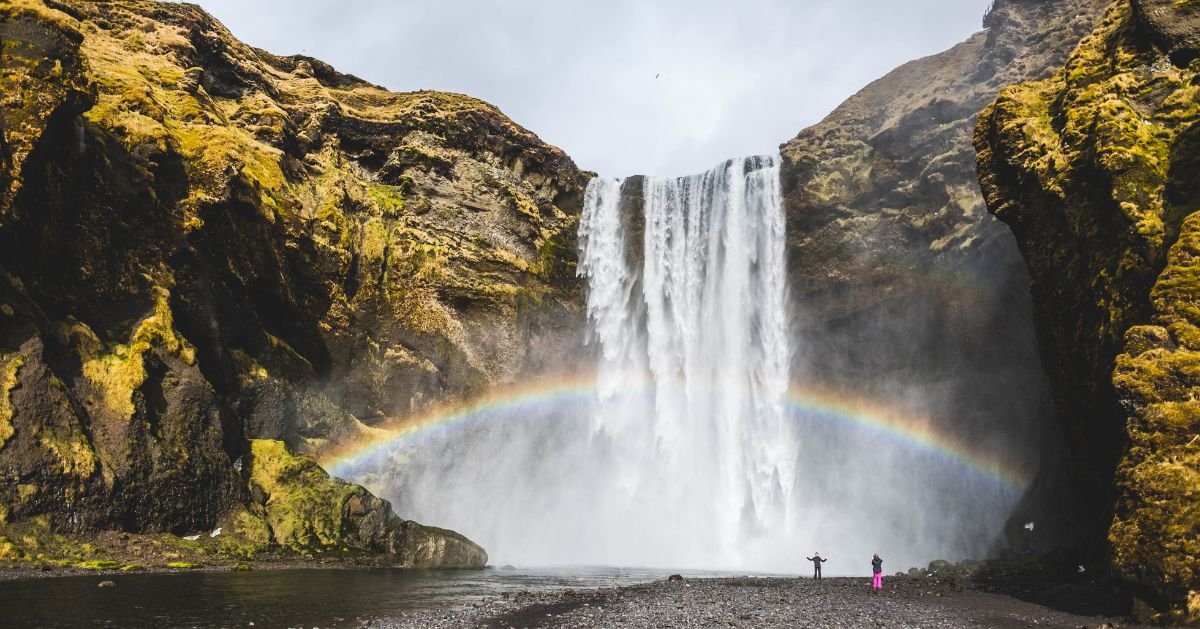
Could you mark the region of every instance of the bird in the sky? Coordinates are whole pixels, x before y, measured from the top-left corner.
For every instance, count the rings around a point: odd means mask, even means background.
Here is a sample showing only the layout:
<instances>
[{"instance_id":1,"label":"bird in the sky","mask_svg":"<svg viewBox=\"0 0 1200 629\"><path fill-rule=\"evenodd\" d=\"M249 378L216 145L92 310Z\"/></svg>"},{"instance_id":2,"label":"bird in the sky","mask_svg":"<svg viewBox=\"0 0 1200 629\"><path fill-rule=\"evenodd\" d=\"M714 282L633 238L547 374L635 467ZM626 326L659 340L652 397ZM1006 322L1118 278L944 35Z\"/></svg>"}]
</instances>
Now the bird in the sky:
<instances>
[{"instance_id":1,"label":"bird in the sky","mask_svg":"<svg viewBox=\"0 0 1200 629\"><path fill-rule=\"evenodd\" d=\"M661 74L661 73L657 74L656 73L655 79L658 79Z\"/></svg>"}]
</instances>

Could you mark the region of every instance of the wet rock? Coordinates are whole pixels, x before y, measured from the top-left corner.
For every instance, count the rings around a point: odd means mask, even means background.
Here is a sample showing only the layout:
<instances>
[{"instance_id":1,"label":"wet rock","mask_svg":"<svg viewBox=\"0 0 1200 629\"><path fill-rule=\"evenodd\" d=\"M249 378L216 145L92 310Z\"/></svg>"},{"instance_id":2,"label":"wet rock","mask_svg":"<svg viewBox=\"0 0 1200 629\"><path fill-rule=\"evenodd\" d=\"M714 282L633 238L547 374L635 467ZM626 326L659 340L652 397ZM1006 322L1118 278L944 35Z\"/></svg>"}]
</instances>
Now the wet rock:
<instances>
[{"instance_id":1,"label":"wet rock","mask_svg":"<svg viewBox=\"0 0 1200 629\"><path fill-rule=\"evenodd\" d=\"M115 582L111 580L100 581L97 585L97 587L102 588L111 588L116 586Z\"/></svg>"},{"instance_id":2,"label":"wet rock","mask_svg":"<svg viewBox=\"0 0 1200 629\"><path fill-rule=\"evenodd\" d=\"M571 594L547 592L532 593L507 607L488 602L459 610L435 610L370 623L371 627L491 627L652 628L677 626L783 628L843 627L853 629L885 627L921 627L929 629L952 629L986 626L1026 626L1075 627L1095 619L1058 612L1010 598L951 588L937 581L920 580L917 588L905 577L894 579L884 594L874 594L863 588L863 579L827 578L820 586L807 579L690 579L686 589L667 581L617 588L578 590Z\"/></svg>"}]
</instances>

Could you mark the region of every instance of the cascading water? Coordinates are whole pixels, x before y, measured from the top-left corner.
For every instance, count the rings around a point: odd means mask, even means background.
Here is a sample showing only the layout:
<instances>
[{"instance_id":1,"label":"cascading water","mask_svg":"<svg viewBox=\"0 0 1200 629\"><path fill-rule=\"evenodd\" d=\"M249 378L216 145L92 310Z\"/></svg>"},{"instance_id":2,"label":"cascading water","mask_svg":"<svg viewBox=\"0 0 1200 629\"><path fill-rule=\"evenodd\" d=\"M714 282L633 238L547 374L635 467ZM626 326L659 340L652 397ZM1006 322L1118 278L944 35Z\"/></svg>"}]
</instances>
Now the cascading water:
<instances>
[{"instance_id":1,"label":"cascading water","mask_svg":"<svg viewBox=\"0 0 1200 629\"><path fill-rule=\"evenodd\" d=\"M862 572L873 552L882 551L891 569L985 554L1020 492L922 421L926 413L945 413L938 376L917 387L873 382L872 389L886 391L885 408L858 408L853 391L833 401L789 392L791 354L790 311L804 306L788 302L778 157L732 159L701 175L678 178L593 179L588 185L581 219L579 273L587 281L588 342L596 352L595 386L559 385L526 397L473 407L461 423L442 422L332 470L386 496L404 517L461 531L487 548L494 563L644 566L796 572L813 549L832 559L827 574ZM819 365L821 357L806 356L803 363Z\"/></svg>"},{"instance_id":2,"label":"cascading water","mask_svg":"<svg viewBox=\"0 0 1200 629\"><path fill-rule=\"evenodd\" d=\"M588 279L588 309L592 338L601 347L598 374L599 403L592 426L595 439L603 441L611 455L607 467L615 477L614 513L635 520L657 550L674 555L676 563L701 560L707 565L739 565L749 541L786 527L798 444L784 416L783 400L788 384L789 349L785 298L784 225L776 158L733 159L704 174L681 178L645 178L642 187L644 231L643 243L632 243L619 180L595 179L588 187L580 231L580 274Z\"/></svg>"}]
</instances>

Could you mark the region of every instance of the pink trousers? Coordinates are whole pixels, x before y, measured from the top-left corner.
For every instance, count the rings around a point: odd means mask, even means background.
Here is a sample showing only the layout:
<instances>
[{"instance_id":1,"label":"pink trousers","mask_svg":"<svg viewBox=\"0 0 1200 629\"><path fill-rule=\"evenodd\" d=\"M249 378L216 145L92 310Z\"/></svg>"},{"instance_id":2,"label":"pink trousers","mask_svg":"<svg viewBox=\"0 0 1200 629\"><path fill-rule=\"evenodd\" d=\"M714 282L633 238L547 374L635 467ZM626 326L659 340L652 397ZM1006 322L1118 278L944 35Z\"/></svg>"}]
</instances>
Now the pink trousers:
<instances>
[{"instance_id":1,"label":"pink trousers","mask_svg":"<svg viewBox=\"0 0 1200 629\"><path fill-rule=\"evenodd\" d=\"M872 588L874 589L882 589L882 573L873 573Z\"/></svg>"}]
</instances>

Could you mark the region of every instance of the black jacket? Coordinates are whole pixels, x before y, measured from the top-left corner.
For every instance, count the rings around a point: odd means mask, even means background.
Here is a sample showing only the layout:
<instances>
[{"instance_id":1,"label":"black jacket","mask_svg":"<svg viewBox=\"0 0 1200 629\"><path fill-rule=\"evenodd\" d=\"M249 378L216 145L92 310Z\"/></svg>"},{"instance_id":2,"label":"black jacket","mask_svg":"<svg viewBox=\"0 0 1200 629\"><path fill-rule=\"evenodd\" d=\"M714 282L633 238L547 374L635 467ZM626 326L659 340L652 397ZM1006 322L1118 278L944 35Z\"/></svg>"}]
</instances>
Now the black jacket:
<instances>
[{"instance_id":1,"label":"black jacket","mask_svg":"<svg viewBox=\"0 0 1200 629\"><path fill-rule=\"evenodd\" d=\"M872 559L873 573L878 574L882 572L882 559L877 557Z\"/></svg>"}]
</instances>

